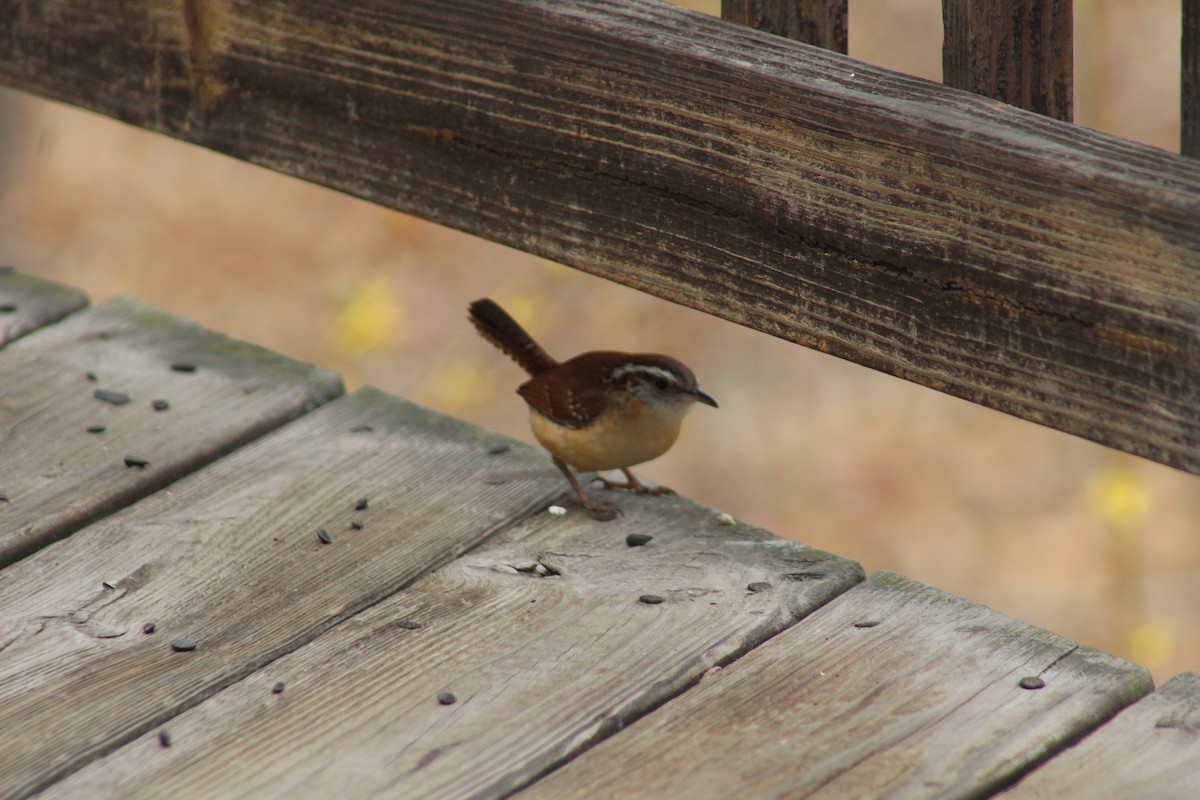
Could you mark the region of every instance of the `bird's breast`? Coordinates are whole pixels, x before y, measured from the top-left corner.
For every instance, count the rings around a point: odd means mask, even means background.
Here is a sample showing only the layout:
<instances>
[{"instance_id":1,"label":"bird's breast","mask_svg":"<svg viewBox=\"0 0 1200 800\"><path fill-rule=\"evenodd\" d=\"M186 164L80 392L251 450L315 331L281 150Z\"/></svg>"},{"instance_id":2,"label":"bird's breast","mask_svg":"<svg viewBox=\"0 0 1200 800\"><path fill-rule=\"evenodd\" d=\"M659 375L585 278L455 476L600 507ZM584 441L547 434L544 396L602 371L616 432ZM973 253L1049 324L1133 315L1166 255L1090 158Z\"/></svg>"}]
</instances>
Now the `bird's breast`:
<instances>
[{"instance_id":1,"label":"bird's breast","mask_svg":"<svg viewBox=\"0 0 1200 800\"><path fill-rule=\"evenodd\" d=\"M554 422L532 408L530 416L531 427L535 437L550 453L575 468L586 471L607 470L631 467L653 459L665 453L677 439L683 416L657 413L638 403L609 408L583 428L571 428Z\"/></svg>"}]
</instances>

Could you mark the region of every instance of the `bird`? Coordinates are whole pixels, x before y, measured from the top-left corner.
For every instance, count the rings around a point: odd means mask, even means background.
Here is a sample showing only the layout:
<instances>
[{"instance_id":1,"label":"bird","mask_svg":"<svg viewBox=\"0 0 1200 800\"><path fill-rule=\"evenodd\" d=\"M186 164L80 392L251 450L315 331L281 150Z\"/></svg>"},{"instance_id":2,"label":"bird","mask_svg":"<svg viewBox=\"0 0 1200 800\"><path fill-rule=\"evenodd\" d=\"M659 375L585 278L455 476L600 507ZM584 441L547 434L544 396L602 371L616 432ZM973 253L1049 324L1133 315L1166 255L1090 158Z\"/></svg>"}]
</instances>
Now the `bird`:
<instances>
[{"instance_id":1,"label":"bird","mask_svg":"<svg viewBox=\"0 0 1200 800\"><path fill-rule=\"evenodd\" d=\"M611 519L620 511L613 504L596 500L586 492L572 471L621 471L627 481L623 484L602 479L606 488L653 495L672 493L664 486L645 486L629 469L667 452L679 436L682 420L697 402L716 408L717 402L699 388L694 373L677 359L661 354L590 351L561 362L551 357L498 303L484 297L469 304L469 318L483 338L506 354L531 376L516 389L529 406L531 431L570 484L580 504L596 519Z\"/></svg>"}]
</instances>

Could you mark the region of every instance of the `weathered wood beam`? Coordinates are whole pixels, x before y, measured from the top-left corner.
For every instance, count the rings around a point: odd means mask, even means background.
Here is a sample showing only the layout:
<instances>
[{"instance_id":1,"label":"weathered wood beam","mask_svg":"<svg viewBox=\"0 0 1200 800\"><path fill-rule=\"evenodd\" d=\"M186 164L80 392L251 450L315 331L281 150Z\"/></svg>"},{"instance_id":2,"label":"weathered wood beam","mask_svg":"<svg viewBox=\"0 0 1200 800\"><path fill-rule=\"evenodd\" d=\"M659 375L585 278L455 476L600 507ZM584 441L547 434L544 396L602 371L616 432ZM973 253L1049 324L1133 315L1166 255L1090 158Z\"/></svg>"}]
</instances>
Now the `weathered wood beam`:
<instances>
[{"instance_id":1,"label":"weathered wood beam","mask_svg":"<svg viewBox=\"0 0 1200 800\"><path fill-rule=\"evenodd\" d=\"M0 0L0 80L508 244L916 382L1190 471L1200 471L1200 164L1190 160L661 3L629 0L357 0L204 1L132 0Z\"/></svg>"},{"instance_id":2,"label":"weathered wood beam","mask_svg":"<svg viewBox=\"0 0 1200 800\"><path fill-rule=\"evenodd\" d=\"M947 85L984 95L1033 111L1067 121L1073 118L1073 29L1072 0L943 0L944 39L943 52L943 82Z\"/></svg>"},{"instance_id":3,"label":"weathered wood beam","mask_svg":"<svg viewBox=\"0 0 1200 800\"><path fill-rule=\"evenodd\" d=\"M722 0L721 13L724 19L753 27L760 30L842 53L848 53L848 0Z\"/></svg>"}]
</instances>

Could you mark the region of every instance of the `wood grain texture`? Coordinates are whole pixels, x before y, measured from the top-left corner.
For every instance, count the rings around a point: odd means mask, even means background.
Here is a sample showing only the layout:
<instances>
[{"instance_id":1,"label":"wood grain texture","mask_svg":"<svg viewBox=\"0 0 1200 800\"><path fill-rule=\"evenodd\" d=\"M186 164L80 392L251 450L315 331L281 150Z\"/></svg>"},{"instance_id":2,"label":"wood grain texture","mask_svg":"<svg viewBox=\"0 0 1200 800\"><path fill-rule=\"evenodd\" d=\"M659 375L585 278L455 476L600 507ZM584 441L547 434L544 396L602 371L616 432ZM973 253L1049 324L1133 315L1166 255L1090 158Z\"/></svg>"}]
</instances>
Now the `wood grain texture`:
<instances>
[{"instance_id":1,"label":"wood grain texture","mask_svg":"<svg viewBox=\"0 0 1200 800\"><path fill-rule=\"evenodd\" d=\"M491 457L487 451L498 437L369 390L332 403L252 443L150 497L4 569L0 581L0 730L22 732L0 738L0 796L19 795L44 785L195 704L408 583L422 573L473 546L499 526L543 506L562 491L561 478L549 467L536 479L499 484L485 480L497 469L546 464L530 447ZM173 652L172 641L190 639L198 645L193 652ZM317 530L325 528L332 543L321 543ZM360 497L369 500L367 509L356 511ZM149 621L156 624L152 635L142 632Z\"/></svg>"},{"instance_id":2,"label":"wood grain texture","mask_svg":"<svg viewBox=\"0 0 1200 800\"><path fill-rule=\"evenodd\" d=\"M752 797L757 798L985 798L1151 689L1146 671L908 579L881 572L686 693L518 795L521 800L548 798ZM1018 684L1026 676L1041 677L1045 688L1029 691Z\"/></svg>"},{"instance_id":3,"label":"wood grain texture","mask_svg":"<svg viewBox=\"0 0 1200 800\"><path fill-rule=\"evenodd\" d=\"M10 267L0 266L0 349L12 341L39 328L57 321L87 305L87 299L82 293L64 286L22 274Z\"/></svg>"},{"instance_id":4,"label":"wood grain texture","mask_svg":"<svg viewBox=\"0 0 1200 800\"><path fill-rule=\"evenodd\" d=\"M713 511L678 498L628 498L620 521L599 524L581 513L558 517L541 512L398 594L166 724L174 745L164 751L154 731L49 789L43 797L154 797L169 782L200 796L474 797L498 799L607 736L617 735L632 720L698 681L711 667L728 662L863 578L858 565L747 526L719 525ZM629 547L624 538L631 530L654 536L645 546ZM655 593L664 602L649 605L638 598ZM764 580L770 587L750 592L746 586ZM443 706L437 697L451 692L455 702ZM270 689L282 680L284 693L274 697Z\"/></svg>"},{"instance_id":5,"label":"wood grain texture","mask_svg":"<svg viewBox=\"0 0 1200 800\"><path fill-rule=\"evenodd\" d=\"M1024 779L1016 787L998 796L1004 800L1026 800L1075 797L1093 800L1162 800L1166 798L1193 798L1200 787L1200 673L1187 673L1171 679L1161 689L1121 712L1116 718Z\"/></svg>"},{"instance_id":6,"label":"wood grain texture","mask_svg":"<svg viewBox=\"0 0 1200 800\"><path fill-rule=\"evenodd\" d=\"M1181 154L1200 160L1200 0L1182 0L1181 73Z\"/></svg>"},{"instance_id":7,"label":"wood grain texture","mask_svg":"<svg viewBox=\"0 0 1200 800\"><path fill-rule=\"evenodd\" d=\"M723 19L752 27L759 30L845 54L848 50L848 0L722 0L721 13Z\"/></svg>"},{"instance_id":8,"label":"wood grain texture","mask_svg":"<svg viewBox=\"0 0 1200 800\"><path fill-rule=\"evenodd\" d=\"M943 391L1193 472L1200 468L1200 163L658 2L626 0L364 0L351 5L304 0L183 4L154 0L125 4L118 16L104 0L1 1L0 81L71 102L569 264L676 301Z\"/></svg>"},{"instance_id":9,"label":"wood grain texture","mask_svg":"<svg viewBox=\"0 0 1200 800\"><path fill-rule=\"evenodd\" d=\"M946 85L994 98L1035 112L1070 121L1073 115L1073 0L944 0L942 5L944 25L943 62L943 80Z\"/></svg>"},{"instance_id":10,"label":"wood grain texture","mask_svg":"<svg viewBox=\"0 0 1200 800\"><path fill-rule=\"evenodd\" d=\"M0 349L0 494L0 566L24 556L99 517L159 489L185 473L341 394L341 378L327 371L206 330L135 300L121 298L77 314ZM96 391L123 394L129 401L119 405L97 398ZM129 457L149 462L144 466L130 466ZM190 373L172 369L172 365L195 367ZM155 410L153 401L166 401L168 408Z\"/></svg>"}]
</instances>

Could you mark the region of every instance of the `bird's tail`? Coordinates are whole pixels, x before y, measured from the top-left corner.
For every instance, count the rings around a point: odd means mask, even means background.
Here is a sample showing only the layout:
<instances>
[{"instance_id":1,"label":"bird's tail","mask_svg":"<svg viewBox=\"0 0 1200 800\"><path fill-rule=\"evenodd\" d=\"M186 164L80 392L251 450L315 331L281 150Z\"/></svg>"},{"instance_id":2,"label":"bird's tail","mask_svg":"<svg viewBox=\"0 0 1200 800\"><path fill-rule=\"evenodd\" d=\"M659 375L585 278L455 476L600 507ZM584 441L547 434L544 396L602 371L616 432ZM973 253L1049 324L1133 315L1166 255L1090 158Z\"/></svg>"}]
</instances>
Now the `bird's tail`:
<instances>
[{"instance_id":1,"label":"bird's tail","mask_svg":"<svg viewBox=\"0 0 1200 800\"><path fill-rule=\"evenodd\" d=\"M532 376L536 376L553 368L558 364L511 316L492 300L485 298L471 303L469 307L469 315L472 322L482 336L509 356Z\"/></svg>"}]
</instances>

